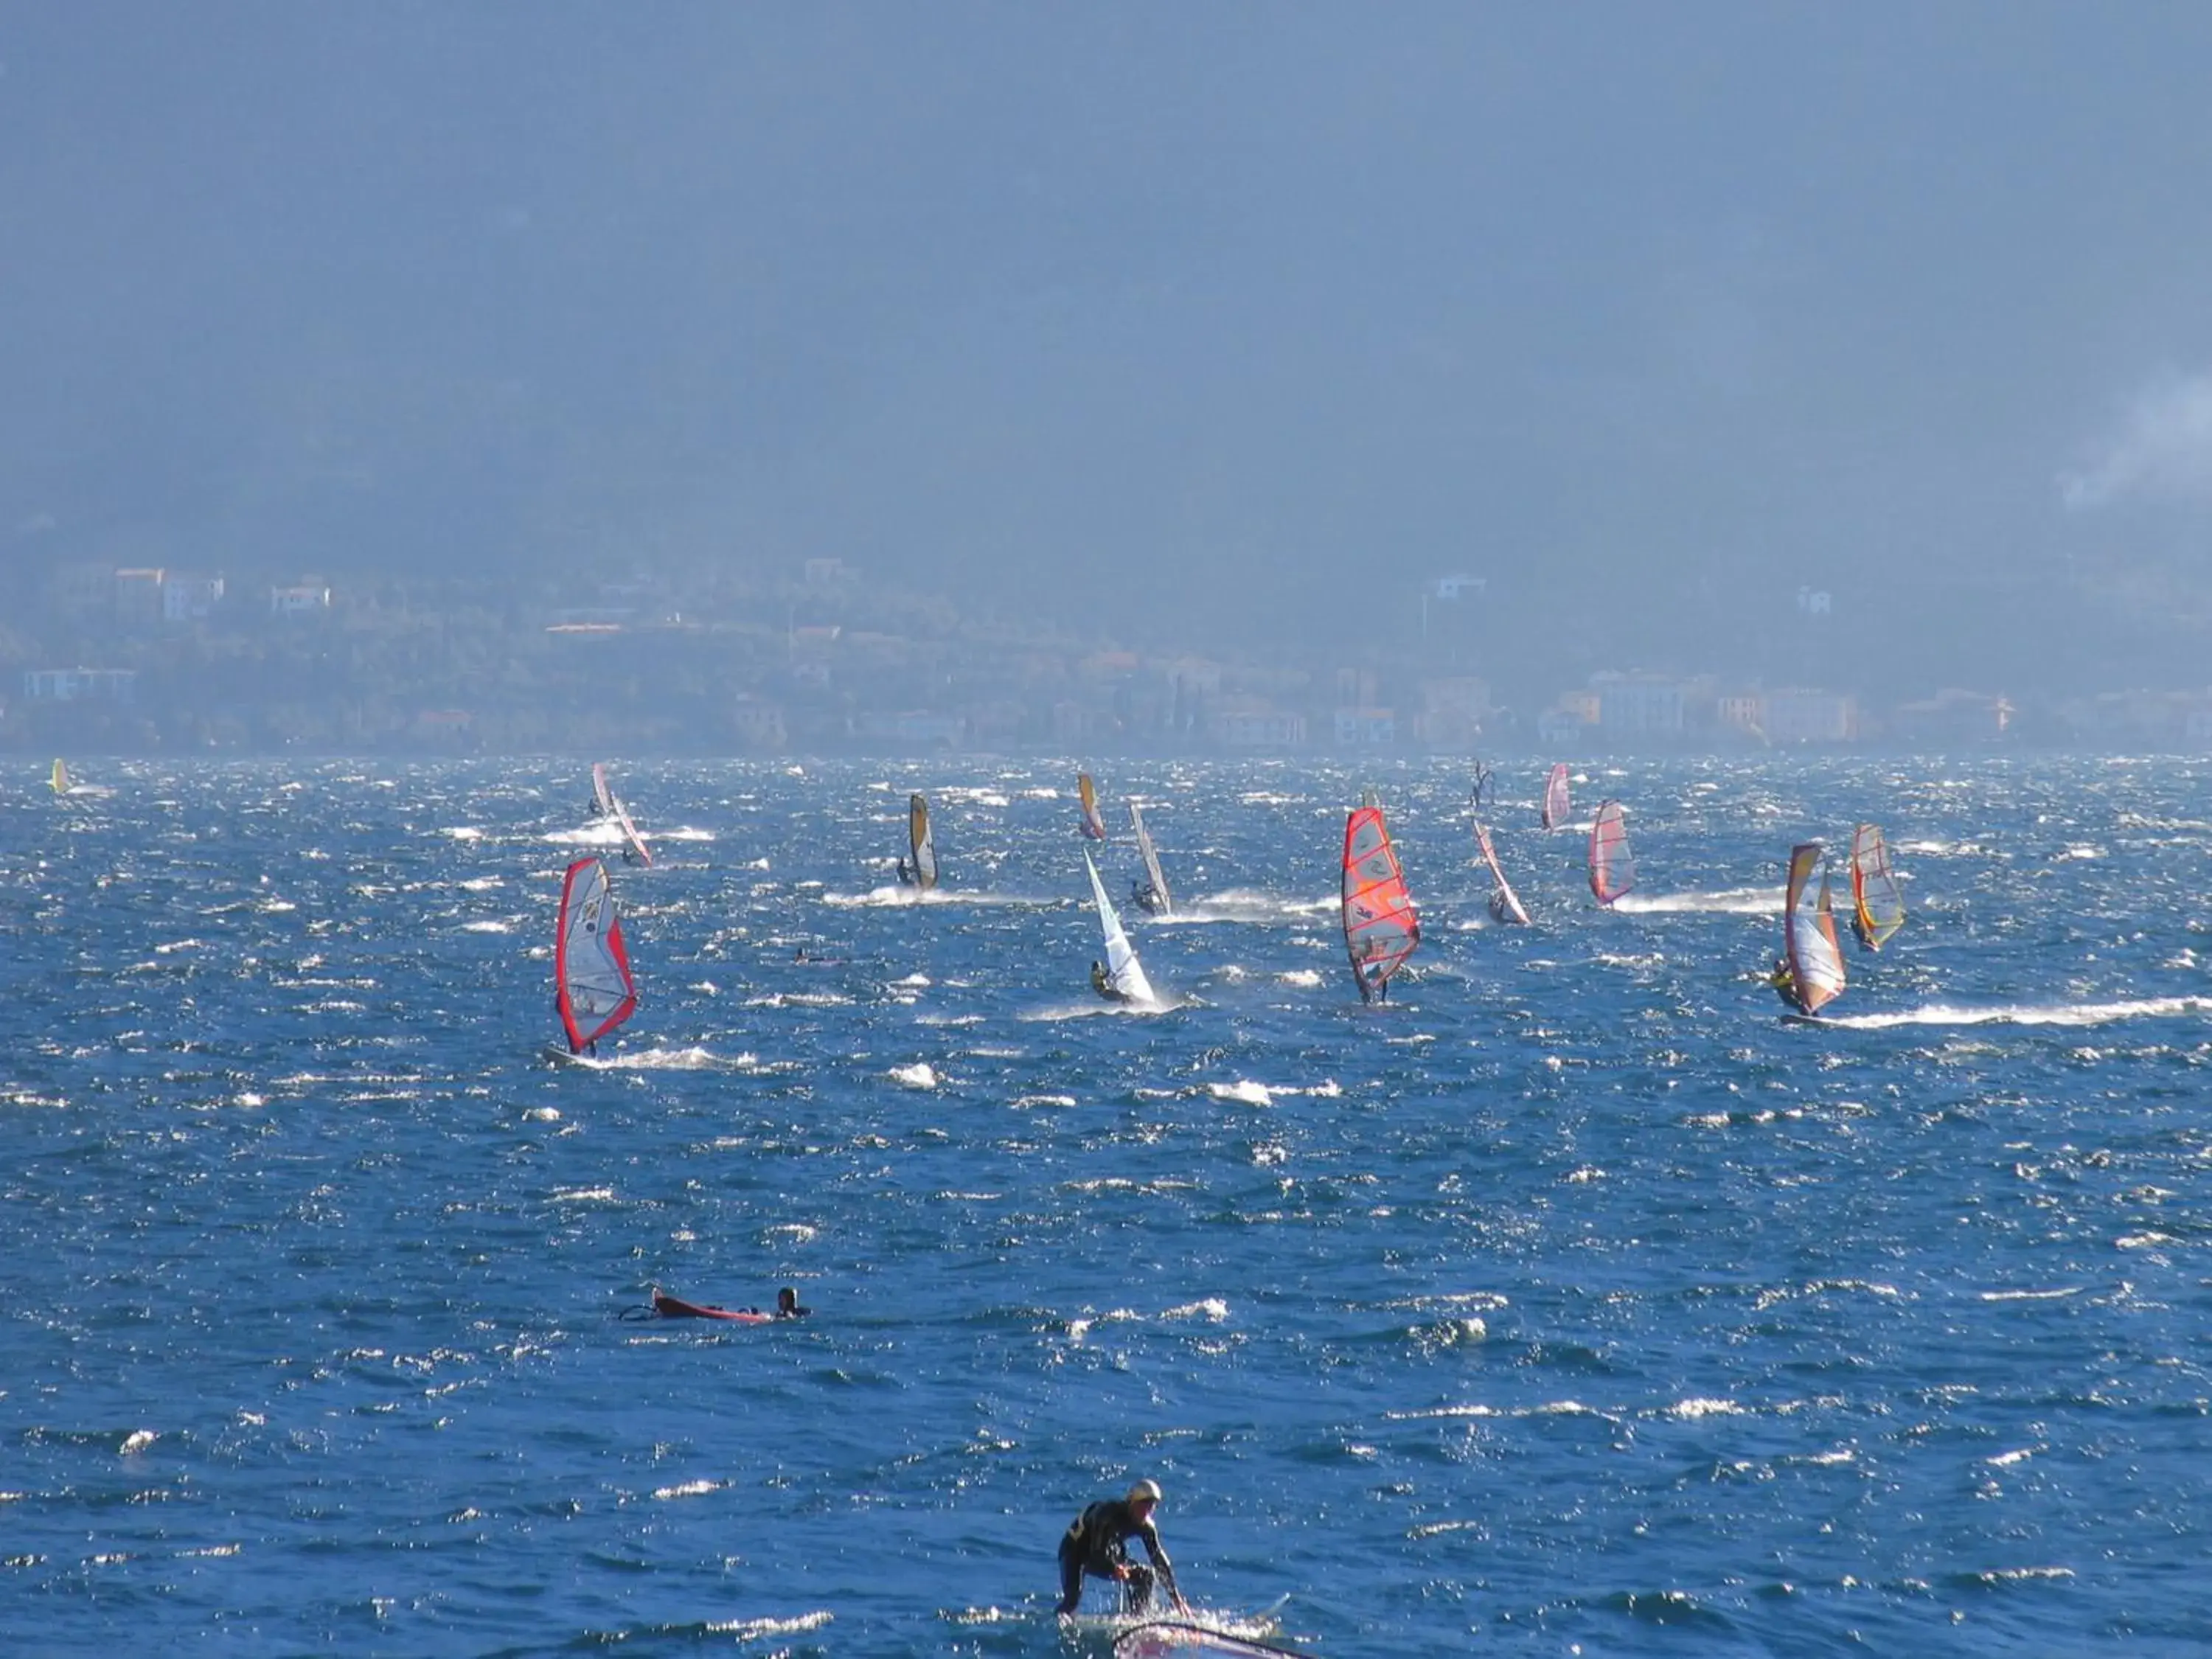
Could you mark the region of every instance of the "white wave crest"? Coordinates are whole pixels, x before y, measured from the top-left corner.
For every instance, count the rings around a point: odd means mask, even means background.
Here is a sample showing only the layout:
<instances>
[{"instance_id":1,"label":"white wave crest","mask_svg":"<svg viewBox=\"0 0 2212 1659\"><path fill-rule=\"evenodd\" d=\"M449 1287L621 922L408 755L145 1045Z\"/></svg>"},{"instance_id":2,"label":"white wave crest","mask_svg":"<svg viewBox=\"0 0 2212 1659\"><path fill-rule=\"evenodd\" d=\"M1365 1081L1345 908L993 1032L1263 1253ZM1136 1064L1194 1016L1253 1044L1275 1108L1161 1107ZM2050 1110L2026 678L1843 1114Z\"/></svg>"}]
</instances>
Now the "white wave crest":
<instances>
[{"instance_id":1,"label":"white wave crest","mask_svg":"<svg viewBox=\"0 0 2212 1659\"><path fill-rule=\"evenodd\" d=\"M2185 996L2102 1002L2038 1006L2002 1006L1977 1008L1936 1003L1906 1011L1826 1017L1823 1023L1850 1029L1875 1030L1907 1025L1967 1026L1999 1024L2073 1027L2094 1025L2125 1019L2201 1015L2212 1012L2212 997Z\"/></svg>"}]
</instances>

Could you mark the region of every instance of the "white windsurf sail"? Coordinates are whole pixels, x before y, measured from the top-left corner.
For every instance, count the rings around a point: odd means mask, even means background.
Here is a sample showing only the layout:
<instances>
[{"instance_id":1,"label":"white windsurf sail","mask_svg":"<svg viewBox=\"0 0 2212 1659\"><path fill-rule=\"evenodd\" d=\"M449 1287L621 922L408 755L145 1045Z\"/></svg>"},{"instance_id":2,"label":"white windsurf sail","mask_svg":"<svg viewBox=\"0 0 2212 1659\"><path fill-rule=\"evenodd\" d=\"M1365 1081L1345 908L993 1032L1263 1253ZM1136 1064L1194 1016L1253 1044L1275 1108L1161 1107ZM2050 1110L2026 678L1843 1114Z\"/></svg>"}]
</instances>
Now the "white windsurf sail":
<instances>
[{"instance_id":1,"label":"white windsurf sail","mask_svg":"<svg viewBox=\"0 0 2212 1659\"><path fill-rule=\"evenodd\" d=\"M1107 978L1118 999L1130 1002L1151 1004L1158 1000L1105 890L1096 866L1085 848L1085 864L1104 937Z\"/></svg>"},{"instance_id":2,"label":"white windsurf sail","mask_svg":"<svg viewBox=\"0 0 2212 1659\"><path fill-rule=\"evenodd\" d=\"M1559 762L1553 766L1547 777L1542 802L1540 822L1546 830L1556 830L1568 821L1571 809L1570 781L1567 764Z\"/></svg>"},{"instance_id":3,"label":"white windsurf sail","mask_svg":"<svg viewBox=\"0 0 2212 1659\"><path fill-rule=\"evenodd\" d=\"M1490 914L1500 922L1528 926L1530 918L1510 884L1498 861L1487 827L1478 819L1474 825L1474 831L1480 851L1493 878L1493 890L1489 902Z\"/></svg>"},{"instance_id":4,"label":"white windsurf sail","mask_svg":"<svg viewBox=\"0 0 2212 1659\"><path fill-rule=\"evenodd\" d=\"M1151 901L1146 907L1155 915L1173 915L1173 902L1155 847L1142 817L1139 807L1133 800L1129 805L1129 811L1150 889Z\"/></svg>"},{"instance_id":5,"label":"white windsurf sail","mask_svg":"<svg viewBox=\"0 0 2212 1659\"><path fill-rule=\"evenodd\" d=\"M1785 899L1784 933L1786 974L1776 984L1783 997L1806 1015L1814 1014L1844 991L1845 972L1836 927L1823 849L1818 842L1796 846L1791 855ZM1822 875L1816 903L1807 905L1811 873L1817 866Z\"/></svg>"},{"instance_id":6,"label":"white windsurf sail","mask_svg":"<svg viewBox=\"0 0 2212 1659\"><path fill-rule=\"evenodd\" d=\"M604 764L596 763L592 769L594 805L600 817L612 821L618 828L624 843L625 857L649 867L653 860L644 841L621 800L613 793L608 782Z\"/></svg>"},{"instance_id":7,"label":"white windsurf sail","mask_svg":"<svg viewBox=\"0 0 2212 1659\"><path fill-rule=\"evenodd\" d=\"M580 1052L614 1030L633 1014L638 1003L635 987L606 870L597 858L574 860L567 869L556 926L555 956L556 1003L571 1053Z\"/></svg>"}]
</instances>

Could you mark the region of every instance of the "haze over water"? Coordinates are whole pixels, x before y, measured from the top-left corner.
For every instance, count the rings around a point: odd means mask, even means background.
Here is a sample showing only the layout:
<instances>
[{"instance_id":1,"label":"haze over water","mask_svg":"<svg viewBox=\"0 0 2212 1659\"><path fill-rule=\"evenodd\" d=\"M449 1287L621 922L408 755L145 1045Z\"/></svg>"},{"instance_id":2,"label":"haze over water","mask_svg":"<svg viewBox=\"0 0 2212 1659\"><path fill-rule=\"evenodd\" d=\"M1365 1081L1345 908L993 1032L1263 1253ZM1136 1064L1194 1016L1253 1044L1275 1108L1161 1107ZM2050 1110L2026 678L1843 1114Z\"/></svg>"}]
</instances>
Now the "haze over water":
<instances>
[{"instance_id":1,"label":"haze over water","mask_svg":"<svg viewBox=\"0 0 2212 1659\"><path fill-rule=\"evenodd\" d=\"M601 1066L550 1066L551 927L561 868L584 845L585 768L565 763L88 767L112 793L57 804L19 767L0 843L10 912L0 1249L10 1291L0 1351L0 1647L58 1655L219 1643L229 1652L1050 1655L1073 1650L1051 1620L1055 1539L1079 1506L1147 1474L1166 1487L1161 1528L1193 1599L1334 1659L1463 1651L1784 1655L2203 1650L2207 1514L2207 879L2212 772L2203 761L1679 761L1577 768L1577 817L1609 793L1626 802L1643 886L1608 915L1582 884L1582 836L1534 829L1539 766L1514 766L1492 820L1533 928L1490 926L1456 769L1163 763L1101 770L1112 891L1137 872L1124 802L1139 797L1185 915L1127 921L1167 1012L1108 1011L1086 987L1099 944L1074 825L1073 762L617 766L656 866L613 872L644 1005ZM1786 1020L1766 987L1789 845L1881 821L1906 881L1911 920L1819 1025ZM1334 903L1345 811L1370 782L1389 811L1427 939L1386 1010L1358 1006ZM816 1311L801 1324L740 1328L619 1321L653 1283L699 1301L765 1305L788 1282ZM912 787L934 801L945 888L916 904L891 875Z\"/></svg>"}]
</instances>

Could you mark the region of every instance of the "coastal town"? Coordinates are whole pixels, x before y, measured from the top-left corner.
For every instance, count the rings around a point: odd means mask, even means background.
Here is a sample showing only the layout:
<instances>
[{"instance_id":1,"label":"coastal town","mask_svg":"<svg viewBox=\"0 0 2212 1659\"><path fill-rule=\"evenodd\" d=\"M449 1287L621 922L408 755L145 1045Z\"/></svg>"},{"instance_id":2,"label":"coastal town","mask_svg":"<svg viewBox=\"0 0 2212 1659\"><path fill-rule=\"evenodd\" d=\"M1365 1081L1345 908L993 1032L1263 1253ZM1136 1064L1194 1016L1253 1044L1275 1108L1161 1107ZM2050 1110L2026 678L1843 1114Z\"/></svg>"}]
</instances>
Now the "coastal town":
<instances>
[{"instance_id":1,"label":"coastal town","mask_svg":"<svg viewBox=\"0 0 2212 1659\"><path fill-rule=\"evenodd\" d=\"M1090 636L1034 619L972 615L945 596L898 587L835 557L809 557L780 571L575 581L357 579L290 570L241 574L76 561L51 566L0 635L0 746L20 754L235 752L791 754L1062 751L1085 754L1551 753L2040 745L2191 750L2212 744L2212 688L2045 696L2002 685L1960 684L1887 701L1868 687L1624 662L1569 677L1493 665L1484 580L1460 573L1407 582L1407 637L1386 650L1219 654ZM1807 587L1794 600L1797 624L1817 631L1832 613L1831 594Z\"/></svg>"}]
</instances>

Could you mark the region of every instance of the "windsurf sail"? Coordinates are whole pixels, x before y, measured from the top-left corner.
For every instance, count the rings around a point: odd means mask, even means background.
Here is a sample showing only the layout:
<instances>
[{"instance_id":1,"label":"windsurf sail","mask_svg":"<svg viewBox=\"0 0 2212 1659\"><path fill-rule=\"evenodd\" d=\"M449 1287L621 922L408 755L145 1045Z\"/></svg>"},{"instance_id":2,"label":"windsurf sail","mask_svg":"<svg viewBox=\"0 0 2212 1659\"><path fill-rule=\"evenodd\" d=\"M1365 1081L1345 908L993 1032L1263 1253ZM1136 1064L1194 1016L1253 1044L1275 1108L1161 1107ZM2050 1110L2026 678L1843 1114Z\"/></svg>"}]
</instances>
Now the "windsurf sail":
<instances>
[{"instance_id":1,"label":"windsurf sail","mask_svg":"<svg viewBox=\"0 0 2212 1659\"><path fill-rule=\"evenodd\" d=\"M1083 834L1090 839L1102 841L1106 838L1107 830L1098 807L1096 790L1092 777L1086 772L1079 773L1079 789L1081 813L1080 825Z\"/></svg>"},{"instance_id":2,"label":"windsurf sail","mask_svg":"<svg viewBox=\"0 0 2212 1659\"><path fill-rule=\"evenodd\" d=\"M1850 867L1854 904L1853 929L1863 949L1876 951L1899 929L1905 919L1904 895L1892 867L1884 836L1878 825L1864 823L1858 825L1853 837Z\"/></svg>"},{"instance_id":3,"label":"windsurf sail","mask_svg":"<svg viewBox=\"0 0 2212 1659\"><path fill-rule=\"evenodd\" d=\"M625 857L649 867L653 860L645 843L622 801L613 793L608 782L604 764L596 763L592 769L594 805L599 817L612 822L618 827L623 841Z\"/></svg>"},{"instance_id":4,"label":"windsurf sail","mask_svg":"<svg viewBox=\"0 0 2212 1659\"><path fill-rule=\"evenodd\" d=\"M1589 868L1591 890L1601 905L1609 906L1635 886L1635 866L1626 833L1624 811L1617 801L1607 799L1599 806L1594 820L1589 844Z\"/></svg>"},{"instance_id":5,"label":"windsurf sail","mask_svg":"<svg viewBox=\"0 0 2212 1659\"><path fill-rule=\"evenodd\" d=\"M1084 854L1096 904L1103 932L1106 957L1106 979L1117 999L1134 1003L1154 1003L1158 1000L1107 894L1094 862L1086 848Z\"/></svg>"},{"instance_id":6,"label":"windsurf sail","mask_svg":"<svg viewBox=\"0 0 2212 1659\"><path fill-rule=\"evenodd\" d=\"M1417 947L1421 938L1417 916L1380 805L1370 803L1348 814L1342 868L1342 919L1347 953L1364 1002L1386 997L1389 981Z\"/></svg>"},{"instance_id":7,"label":"windsurf sail","mask_svg":"<svg viewBox=\"0 0 2212 1659\"><path fill-rule=\"evenodd\" d=\"M71 787L71 782L66 764L63 759L57 758L53 761L50 781L52 790L58 795L68 795Z\"/></svg>"},{"instance_id":8,"label":"windsurf sail","mask_svg":"<svg viewBox=\"0 0 2212 1659\"><path fill-rule=\"evenodd\" d=\"M556 1002L571 1052L580 1052L629 1019L638 1005L635 988L606 869L596 857L572 862L566 872L556 926L555 957Z\"/></svg>"},{"instance_id":9,"label":"windsurf sail","mask_svg":"<svg viewBox=\"0 0 2212 1659\"><path fill-rule=\"evenodd\" d=\"M1777 975L1777 988L1786 1000L1805 1014L1814 1014L1844 992L1845 975L1833 915L1827 873L1822 848L1818 842L1796 846L1790 858L1784 915L1785 959ZM1821 876L1816 903L1805 903L1814 868L1819 867Z\"/></svg>"},{"instance_id":10,"label":"windsurf sail","mask_svg":"<svg viewBox=\"0 0 2212 1659\"><path fill-rule=\"evenodd\" d=\"M909 860L902 865L902 878L924 892L933 889L938 884L938 866L927 797L918 792L909 797Z\"/></svg>"},{"instance_id":11,"label":"windsurf sail","mask_svg":"<svg viewBox=\"0 0 2212 1659\"><path fill-rule=\"evenodd\" d=\"M1474 832L1481 853L1493 878L1493 890L1489 902L1490 913L1500 922L1528 926L1530 918L1508 882L1497 857L1488 828L1478 819L1474 825Z\"/></svg>"},{"instance_id":12,"label":"windsurf sail","mask_svg":"<svg viewBox=\"0 0 2212 1659\"><path fill-rule=\"evenodd\" d=\"M1571 807L1568 768L1565 763L1553 764L1547 777L1541 805L1541 825L1547 831L1559 828L1569 820Z\"/></svg>"},{"instance_id":13,"label":"windsurf sail","mask_svg":"<svg viewBox=\"0 0 2212 1659\"><path fill-rule=\"evenodd\" d=\"M1129 804L1129 811L1150 889L1150 902L1146 907L1155 915L1170 915L1174 913L1172 898L1153 843L1137 804L1133 801ZM1146 896L1140 892L1139 896L1142 900Z\"/></svg>"}]
</instances>

